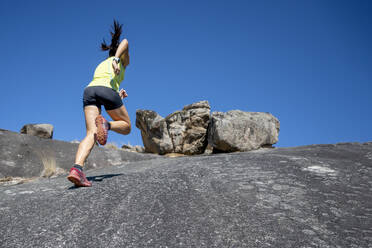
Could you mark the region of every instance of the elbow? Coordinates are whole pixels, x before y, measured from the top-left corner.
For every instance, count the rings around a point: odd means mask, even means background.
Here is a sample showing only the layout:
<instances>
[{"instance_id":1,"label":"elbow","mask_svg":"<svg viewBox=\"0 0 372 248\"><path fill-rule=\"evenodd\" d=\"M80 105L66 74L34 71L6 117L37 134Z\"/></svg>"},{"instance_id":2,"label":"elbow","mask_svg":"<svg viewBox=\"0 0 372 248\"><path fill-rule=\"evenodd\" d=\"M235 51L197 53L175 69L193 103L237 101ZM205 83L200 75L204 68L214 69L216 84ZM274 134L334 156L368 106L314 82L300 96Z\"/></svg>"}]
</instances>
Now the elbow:
<instances>
[{"instance_id":1,"label":"elbow","mask_svg":"<svg viewBox=\"0 0 372 248\"><path fill-rule=\"evenodd\" d=\"M123 39L120 45L125 49L127 49L129 45L129 43L127 39Z\"/></svg>"}]
</instances>

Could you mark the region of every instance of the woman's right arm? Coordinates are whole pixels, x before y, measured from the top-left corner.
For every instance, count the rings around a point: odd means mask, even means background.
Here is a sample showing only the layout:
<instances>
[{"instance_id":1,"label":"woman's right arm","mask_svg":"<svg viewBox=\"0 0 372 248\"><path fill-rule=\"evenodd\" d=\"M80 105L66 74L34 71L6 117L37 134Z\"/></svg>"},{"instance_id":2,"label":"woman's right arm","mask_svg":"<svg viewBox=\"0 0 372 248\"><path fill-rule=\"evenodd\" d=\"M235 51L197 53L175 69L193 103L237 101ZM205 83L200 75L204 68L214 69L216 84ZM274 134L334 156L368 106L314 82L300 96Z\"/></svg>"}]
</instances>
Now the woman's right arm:
<instances>
[{"instance_id":1,"label":"woman's right arm","mask_svg":"<svg viewBox=\"0 0 372 248\"><path fill-rule=\"evenodd\" d=\"M128 44L129 46L127 39L124 39L119 45L119 46L115 54L115 57L119 58L123 55L122 54L128 50Z\"/></svg>"},{"instance_id":2,"label":"woman's right arm","mask_svg":"<svg viewBox=\"0 0 372 248\"><path fill-rule=\"evenodd\" d=\"M121 58L121 57L124 53L128 53L128 48L129 43L128 43L127 39L124 39L119 45L117 50L115 54L116 59L117 58ZM117 60L113 60L113 64L112 65L114 69L115 74L117 74L117 76L120 72L120 67L116 61Z\"/></svg>"}]
</instances>

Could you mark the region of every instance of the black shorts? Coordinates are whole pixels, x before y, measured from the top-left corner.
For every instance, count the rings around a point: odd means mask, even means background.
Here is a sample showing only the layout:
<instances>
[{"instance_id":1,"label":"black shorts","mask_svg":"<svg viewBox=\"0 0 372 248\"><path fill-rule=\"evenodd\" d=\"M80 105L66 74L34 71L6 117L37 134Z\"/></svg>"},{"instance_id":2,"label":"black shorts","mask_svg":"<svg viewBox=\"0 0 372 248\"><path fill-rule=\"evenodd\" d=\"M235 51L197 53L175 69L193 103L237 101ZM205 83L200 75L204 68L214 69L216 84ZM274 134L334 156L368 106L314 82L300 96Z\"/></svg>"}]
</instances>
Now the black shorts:
<instances>
[{"instance_id":1,"label":"black shorts","mask_svg":"<svg viewBox=\"0 0 372 248\"><path fill-rule=\"evenodd\" d=\"M123 103L119 95L116 91L111 88L103 86L90 86L85 88L83 96L83 106L94 105L98 107L100 109L103 104L106 110L111 110L119 108L123 105Z\"/></svg>"}]
</instances>

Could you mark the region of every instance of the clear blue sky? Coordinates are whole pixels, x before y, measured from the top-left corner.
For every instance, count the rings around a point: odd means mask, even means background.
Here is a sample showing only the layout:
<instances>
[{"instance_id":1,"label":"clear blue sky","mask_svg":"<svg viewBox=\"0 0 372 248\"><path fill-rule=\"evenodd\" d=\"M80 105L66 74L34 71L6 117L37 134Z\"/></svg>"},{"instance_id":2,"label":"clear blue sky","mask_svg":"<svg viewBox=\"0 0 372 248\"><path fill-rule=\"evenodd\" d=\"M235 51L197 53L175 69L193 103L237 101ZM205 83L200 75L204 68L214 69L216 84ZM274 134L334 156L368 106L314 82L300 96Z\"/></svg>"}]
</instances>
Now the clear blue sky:
<instances>
[{"instance_id":1,"label":"clear blue sky","mask_svg":"<svg viewBox=\"0 0 372 248\"><path fill-rule=\"evenodd\" d=\"M35 1L16 1L4 0L0 2L1 52L0 69L1 95L0 99L1 109L0 128L18 132L26 123L50 123L54 125L54 139L67 141L80 140L85 136L85 126L82 105L83 88L91 81L96 66L108 55L98 49L103 38L110 42L109 30L114 18L123 24L124 30L123 38L128 38L130 45L131 63L126 72L126 77L122 85L129 95L125 102L133 124L133 132L127 136L111 133L108 143L142 145L141 133L135 126L135 114L137 109L154 110L164 117L188 104L202 100L208 100L213 111L227 111L235 109L258 112L270 112L280 120L281 126L278 147L354 141L361 142L372 141L372 1L315 0L199 1Z\"/></svg>"}]
</instances>

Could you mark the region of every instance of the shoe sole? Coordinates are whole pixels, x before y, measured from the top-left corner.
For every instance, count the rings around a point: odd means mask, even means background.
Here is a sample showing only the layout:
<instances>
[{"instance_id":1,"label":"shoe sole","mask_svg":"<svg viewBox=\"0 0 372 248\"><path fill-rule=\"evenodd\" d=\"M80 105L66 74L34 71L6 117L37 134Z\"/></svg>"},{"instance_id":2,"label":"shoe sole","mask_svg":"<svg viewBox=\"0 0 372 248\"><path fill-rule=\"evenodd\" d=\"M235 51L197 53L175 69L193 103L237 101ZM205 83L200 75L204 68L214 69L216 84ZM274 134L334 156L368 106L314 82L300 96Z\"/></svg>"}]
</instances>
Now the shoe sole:
<instances>
[{"instance_id":1,"label":"shoe sole","mask_svg":"<svg viewBox=\"0 0 372 248\"><path fill-rule=\"evenodd\" d=\"M68 180L74 184L79 187L91 187L91 185L88 185L81 183L80 179L76 177L73 175L69 175L67 178Z\"/></svg>"},{"instance_id":2,"label":"shoe sole","mask_svg":"<svg viewBox=\"0 0 372 248\"><path fill-rule=\"evenodd\" d=\"M105 145L107 141L107 131L105 132L102 121L105 119L101 116L98 116L95 121L95 123L97 127L97 140L100 145Z\"/></svg>"}]
</instances>

